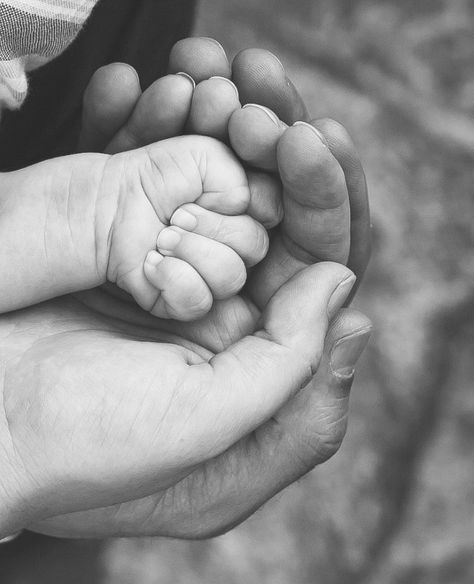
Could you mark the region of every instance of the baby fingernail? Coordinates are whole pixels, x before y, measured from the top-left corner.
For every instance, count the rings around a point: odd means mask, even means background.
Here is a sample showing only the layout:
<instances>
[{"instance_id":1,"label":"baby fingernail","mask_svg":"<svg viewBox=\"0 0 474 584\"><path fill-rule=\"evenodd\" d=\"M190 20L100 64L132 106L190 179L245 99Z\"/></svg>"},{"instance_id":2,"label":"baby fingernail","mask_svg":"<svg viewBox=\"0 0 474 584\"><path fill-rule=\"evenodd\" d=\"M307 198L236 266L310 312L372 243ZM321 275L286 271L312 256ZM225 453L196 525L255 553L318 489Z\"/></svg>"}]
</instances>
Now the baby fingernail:
<instances>
[{"instance_id":1,"label":"baby fingernail","mask_svg":"<svg viewBox=\"0 0 474 584\"><path fill-rule=\"evenodd\" d=\"M155 268L162 262L164 258L161 254L154 250L153 250L148 253L148 254L145 260L151 267Z\"/></svg>"},{"instance_id":2,"label":"baby fingernail","mask_svg":"<svg viewBox=\"0 0 474 584\"><path fill-rule=\"evenodd\" d=\"M184 72L179 72L175 74L183 77L189 80L193 86L194 90L196 87L196 83L194 79L188 74Z\"/></svg>"},{"instance_id":3,"label":"baby fingernail","mask_svg":"<svg viewBox=\"0 0 474 584\"><path fill-rule=\"evenodd\" d=\"M181 208L176 210L172 216L170 222L171 224L181 228L188 231L193 231L196 227L198 222L196 217L188 211Z\"/></svg>"},{"instance_id":4,"label":"baby fingernail","mask_svg":"<svg viewBox=\"0 0 474 584\"><path fill-rule=\"evenodd\" d=\"M334 291L330 299L328 306L328 314L331 319L342 307L344 303L348 297L351 290L356 280L356 276L351 273L340 283Z\"/></svg>"},{"instance_id":5,"label":"baby fingernail","mask_svg":"<svg viewBox=\"0 0 474 584\"><path fill-rule=\"evenodd\" d=\"M232 87L237 97L239 97L239 93L237 88L233 82L229 79L225 77L219 76L214 76L209 79L214 79L223 81L225 82Z\"/></svg>"},{"instance_id":6,"label":"baby fingernail","mask_svg":"<svg viewBox=\"0 0 474 584\"><path fill-rule=\"evenodd\" d=\"M300 121L298 121L293 124L294 127L300 126L305 127L311 130L319 139L326 146L328 146L327 142L323 134L312 125L306 122Z\"/></svg>"},{"instance_id":7,"label":"baby fingernail","mask_svg":"<svg viewBox=\"0 0 474 584\"><path fill-rule=\"evenodd\" d=\"M181 239L181 235L175 230L171 228L165 228L159 233L157 240L157 247L160 252L164 254L167 252L172 252L176 248L179 243Z\"/></svg>"},{"instance_id":8,"label":"baby fingernail","mask_svg":"<svg viewBox=\"0 0 474 584\"><path fill-rule=\"evenodd\" d=\"M274 112L267 108L258 104L255 104L252 103L244 105L242 109L251 108L256 108L264 112L267 116L275 125L280 126L280 122L278 118Z\"/></svg>"},{"instance_id":9,"label":"baby fingernail","mask_svg":"<svg viewBox=\"0 0 474 584\"><path fill-rule=\"evenodd\" d=\"M349 377L353 375L356 364L367 344L371 333L371 328L366 328L341 339L335 343L331 352L330 361L330 366L332 371L336 376L345 377Z\"/></svg>"}]
</instances>

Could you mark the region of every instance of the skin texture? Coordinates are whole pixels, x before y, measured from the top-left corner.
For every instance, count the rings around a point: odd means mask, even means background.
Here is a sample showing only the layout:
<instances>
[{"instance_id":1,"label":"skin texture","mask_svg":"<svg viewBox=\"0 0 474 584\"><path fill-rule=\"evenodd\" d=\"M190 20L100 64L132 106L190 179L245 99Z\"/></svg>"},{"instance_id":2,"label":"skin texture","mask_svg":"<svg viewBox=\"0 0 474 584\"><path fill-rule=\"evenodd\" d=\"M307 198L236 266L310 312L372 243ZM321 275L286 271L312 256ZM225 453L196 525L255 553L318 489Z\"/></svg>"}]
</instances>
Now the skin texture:
<instances>
[{"instance_id":1,"label":"skin texture","mask_svg":"<svg viewBox=\"0 0 474 584\"><path fill-rule=\"evenodd\" d=\"M8 357L2 368L5 419L0 422L1 442L11 448L9 460L17 483L7 481L5 488L11 500L17 487L33 509L25 519L29 522L57 513L69 513L164 493L211 458L215 458L274 415L310 378L319 365L329 318L334 316L345 300L354 280L350 271L336 264L322 263L300 274L278 292L263 314L256 332L215 354L202 345L157 330L148 332L108 320L101 323L84 308L63 300L47 334L38 323L33 333L31 318L51 317L50 306L43 306L40 313L27 312L22 320L10 317L16 328L2 338L2 353ZM25 351L26 334L30 344ZM250 382L254 391L247 391Z\"/></svg>"},{"instance_id":2,"label":"skin texture","mask_svg":"<svg viewBox=\"0 0 474 584\"><path fill-rule=\"evenodd\" d=\"M81 295L80 300L56 300L41 308L35 308L14 315L17 355L11 362L22 364L15 372L21 376L33 363L31 350L48 341L50 350L58 352L63 342L63 327L80 331L75 338L76 353L80 354L89 344L93 329L101 331L93 354L89 351L83 359L58 364L56 372L60 380L67 370L68 388L83 405L82 391L89 397L104 385L116 395L114 379L128 397L137 389L144 370L154 379L163 379L162 371L156 371L155 352L183 357L183 348L204 359L222 350L264 324L264 339L269 334L278 335L279 345L290 345L296 353L305 355L304 376L287 384L282 393L274 389L279 377L277 368L267 371L268 362L259 346L257 362L233 378L244 382L247 396L263 397L267 407L244 404L245 414L235 422L235 411L230 422L221 416L228 440L224 446L219 425L214 448L229 447L224 453L213 450L211 432L204 443L205 461L185 455L186 470L175 460L174 477L157 469L163 458L152 463L153 478L144 477L152 492L140 494L127 484L126 503L116 475L108 488L102 489L96 472L91 472L89 483L77 467L71 468L75 457L68 458L68 476L83 479L94 491L81 506L83 511L65 514L65 509L58 506L58 498L48 496L48 478L41 480L42 489L30 487L35 503L27 508L32 528L47 533L66 536L157 535L191 538L200 538L218 534L236 525L277 492L334 454L345 434L349 393L355 365L368 339L371 324L364 316L352 310L337 311L349 294L353 282L345 268L329 263L320 263L304 269L275 296L262 319L259 305L249 302L248 297L263 298L273 295L278 278L265 281L256 279L249 283L247 298L239 296L217 303L207 318L195 323L174 323L153 319L114 295L114 291L97 290ZM301 111L301 98L282 87L282 76L278 76L263 63L261 78L234 67L234 76L241 94L253 98L257 89L262 101L277 110L270 98L279 87L282 93L277 114L287 122ZM194 40L188 55L185 44L172 54L170 69L191 72L197 80L225 74L225 62L212 60L223 53L213 41ZM21 464L8 475L18 478L3 486L7 509L13 510L3 523L12 528L25 525L29 518L15 516L22 483ZM99 376L84 377L84 362L88 368L102 367L108 372L103 382ZM52 460L56 460L54 471L64 474L60 453L50 451ZM239 400L221 401L226 392L219 392L220 413L231 403L239 406ZM0 319L0 333L12 332L11 321ZM335 303L328 300L341 280L345 282ZM111 460L122 460L125 453L119 444L116 457L107 457L108 468ZM11 397L22 387L13 376L10 391ZM207 411L201 419L208 425L215 418ZM49 387L39 377L37 391L45 391ZM358 247L357 258L362 266L367 259ZM292 185L288 183L283 197L292 197ZM188 435L185 443L199 444L197 437ZM328 313L333 317L324 343ZM38 522L38 507L49 519ZM231 365L228 361L223 370L228 380ZM200 48L199 59L194 60L197 41ZM127 358L131 344L137 352ZM35 323L35 335L31 335L31 324ZM294 270L295 263L287 267L289 273ZM152 382L149 393L156 396ZM38 491L45 494L38 503ZM360 177L351 182L361 185ZM229 425L236 434L229 436ZM354 194L349 190L350 206ZM156 342L143 343L151 337ZM167 479L175 484L166 487ZM189 426L199 428L197 421ZM285 367L292 361L284 359Z\"/></svg>"},{"instance_id":3,"label":"skin texture","mask_svg":"<svg viewBox=\"0 0 474 584\"><path fill-rule=\"evenodd\" d=\"M0 312L16 309L67 293L92 288L108 281L129 293L143 309L158 317L190 320L202 317L209 311L215 299L229 298L241 289L247 278L246 268L260 262L268 248L268 237L264 228L245 213L249 205L250 189L244 170L231 151L215 139L199 136L179 136L134 150L111 156L89 153L56 159L2 176L3 211L0 217L0 246L10 252L0 258L0 271L4 276ZM191 204L184 215L175 212L185 204ZM31 215L25 218L24 208L30 209Z\"/></svg>"}]
</instances>

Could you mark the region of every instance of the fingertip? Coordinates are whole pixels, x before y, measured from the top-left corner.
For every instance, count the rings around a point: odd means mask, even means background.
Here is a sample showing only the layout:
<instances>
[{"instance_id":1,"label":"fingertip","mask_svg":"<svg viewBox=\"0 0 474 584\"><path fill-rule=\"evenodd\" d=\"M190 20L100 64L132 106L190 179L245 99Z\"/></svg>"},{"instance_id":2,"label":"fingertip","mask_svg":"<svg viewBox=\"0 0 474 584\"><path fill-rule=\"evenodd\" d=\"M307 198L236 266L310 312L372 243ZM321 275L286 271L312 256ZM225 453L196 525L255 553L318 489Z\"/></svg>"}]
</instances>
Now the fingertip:
<instances>
[{"instance_id":1,"label":"fingertip","mask_svg":"<svg viewBox=\"0 0 474 584\"><path fill-rule=\"evenodd\" d=\"M181 76L188 80L191 84L193 88L193 91L196 87L196 83L194 79L188 74L184 72L177 72L176 75Z\"/></svg>"},{"instance_id":2,"label":"fingertip","mask_svg":"<svg viewBox=\"0 0 474 584\"><path fill-rule=\"evenodd\" d=\"M291 126L299 128L300 127L305 128L311 132L327 147L328 145L327 141L323 133L318 130L315 126L307 122L303 121L297 121Z\"/></svg>"},{"instance_id":3,"label":"fingertip","mask_svg":"<svg viewBox=\"0 0 474 584\"><path fill-rule=\"evenodd\" d=\"M144 92L133 116L134 131L141 136L143 145L149 143L178 135L183 129L189 114L194 90L194 85L188 76L178 75L168 75L157 80Z\"/></svg>"},{"instance_id":4,"label":"fingertip","mask_svg":"<svg viewBox=\"0 0 474 584\"><path fill-rule=\"evenodd\" d=\"M283 81L286 77L284 66L278 57L268 50L259 48L248 48L240 51L234 58L232 64L232 77L238 84L245 81L249 78L258 83L263 69L266 76L272 79L277 79ZM244 89L247 93L249 88L244 85Z\"/></svg>"},{"instance_id":5,"label":"fingertip","mask_svg":"<svg viewBox=\"0 0 474 584\"><path fill-rule=\"evenodd\" d=\"M356 281L356 276L346 267L346 274L332 293L331 297L328 304L328 316L331 320L344 305Z\"/></svg>"},{"instance_id":6,"label":"fingertip","mask_svg":"<svg viewBox=\"0 0 474 584\"><path fill-rule=\"evenodd\" d=\"M224 142L228 142L228 127L229 121L233 113L240 108L240 103L237 89L233 83L228 79L219 76L215 76L199 83L194 92L188 124L188 130L192 133L213 137Z\"/></svg>"},{"instance_id":7,"label":"fingertip","mask_svg":"<svg viewBox=\"0 0 474 584\"><path fill-rule=\"evenodd\" d=\"M130 65L123 63L112 63L98 69L92 77L84 93L83 100L82 129L79 144L79 150L103 150L107 143L122 126L130 116L141 94L140 82L136 70Z\"/></svg>"},{"instance_id":8,"label":"fingertip","mask_svg":"<svg viewBox=\"0 0 474 584\"><path fill-rule=\"evenodd\" d=\"M138 74L134 67L126 63L116 62L103 66L96 70L92 76L84 93L84 97L86 100L92 96L113 99L121 101L116 93L117 88L128 93L134 93L138 96L140 93L140 82Z\"/></svg>"},{"instance_id":9,"label":"fingertip","mask_svg":"<svg viewBox=\"0 0 474 584\"><path fill-rule=\"evenodd\" d=\"M280 124L278 119L272 111L257 104L249 104L244 107L235 111L229 121L229 140L234 150L242 160L255 167L264 170L277 170L277 144L286 127Z\"/></svg>"},{"instance_id":10,"label":"fingertip","mask_svg":"<svg viewBox=\"0 0 474 584\"><path fill-rule=\"evenodd\" d=\"M267 50L251 48L241 51L234 59L232 66L232 77L240 92L242 103L257 103L271 108L278 116L282 120L287 123L292 123L297 120L308 120L309 118L305 104L292 83L287 77L283 65L276 55Z\"/></svg>"},{"instance_id":11,"label":"fingertip","mask_svg":"<svg viewBox=\"0 0 474 584\"><path fill-rule=\"evenodd\" d=\"M351 312L347 311L347 314L341 315L337 326L330 329L327 339L327 344L329 355L329 368L331 373L334 377L342 382L352 380L356 366L365 349L370 339L372 331L372 324L369 318L361 313Z\"/></svg>"},{"instance_id":12,"label":"fingertip","mask_svg":"<svg viewBox=\"0 0 474 584\"><path fill-rule=\"evenodd\" d=\"M295 199L301 204L323 209L333 209L342 205L347 199L347 191L344 174L337 160L333 155L317 129L304 122L297 122L286 130L277 144L277 156L278 166L283 183L289 196Z\"/></svg>"},{"instance_id":13,"label":"fingertip","mask_svg":"<svg viewBox=\"0 0 474 584\"><path fill-rule=\"evenodd\" d=\"M348 132L342 124L330 118L323 118L319 119L315 119L311 120L310 125L317 129L324 137L330 147L336 150L342 154L355 154L355 146Z\"/></svg>"},{"instance_id":14,"label":"fingertip","mask_svg":"<svg viewBox=\"0 0 474 584\"><path fill-rule=\"evenodd\" d=\"M194 89L194 85L188 76L175 74L160 78L150 85L141 96L127 122L107 147L107 153L114 153L135 148L146 145L178 135L182 132L189 114Z\"/></svg>"},{"instance_id":15,"label":"fingertip","mask_svg":"<svg viewBox=\"0 0 474 584\"><path fill-rule=\"evenodd\" d=\"M231 74L230 66L225 51L220 43L214 39L203 37L193 37L180 40L173 47L170 54L169 63L169 69L170 73L185 72L188 74L198 83L213 76L218 76L230 78Z\"/></svg>"},{"instance_id":16,"label":"fingertip","mask_svg":"<svg viewBox=\"0 0 474 584\"><path fill-rule=\"evenodd\" d=\"M239 99L239 95L238 90L236 86L231 79L224 77L216 75L214 75L208 80L211 81L215 81L226 86L231 89L237 99Z\"/></svg>"}]
</instances>

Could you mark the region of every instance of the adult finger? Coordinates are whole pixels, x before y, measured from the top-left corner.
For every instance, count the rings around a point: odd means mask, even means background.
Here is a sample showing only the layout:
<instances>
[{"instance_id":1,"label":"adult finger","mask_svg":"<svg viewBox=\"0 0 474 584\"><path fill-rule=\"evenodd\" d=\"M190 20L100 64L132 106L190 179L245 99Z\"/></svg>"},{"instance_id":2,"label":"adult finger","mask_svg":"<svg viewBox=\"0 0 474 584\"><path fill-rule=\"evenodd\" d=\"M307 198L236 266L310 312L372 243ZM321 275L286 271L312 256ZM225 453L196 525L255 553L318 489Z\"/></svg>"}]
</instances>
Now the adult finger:
<instances>
[{"instance_id":1,"label":"adult finger","mask_svg":"<svg viewBox=\"0 0 474 584\"><path fill-rule=\"evenodd\" d=\"M228 127L230 144L239 158L251 166L261 170L278 171L277 155L277 147L279 140L286 130L287 126L268 108L257 104L248 104L232 112Z\"/></svg>"},{"instance_id":2,"label":"adult finger","mask_svg":"<svg viewBox=\"0 0 474 584\"><path fill-rule=\"evenodd\" d=\"M106 153L113 154L133 149L181 134L189 115L194 89L194 81L186 75L168 75L159 79L146 89L137 102L133 111L127 121L114 136L107 146Z\"/></svg>"},{"instance_id":3,"label":"adult finger","mask_svg":"<svg viewBox=\"0 0 474 584\"><path fill-rule=\"evenodd\" d=\"M250 296L259 307L265 306L268 300L281 285L290 277L306 266L322 260L330 260L345 263L348 257L350 242L350 213L347 189L343 172L339 164L314 128L306 123L298 123L285 131L277 146L277 156L283 187L283 199L284 217L283 222L272 241L269 252L264 260L252 274L247 290Z\"/></svg>"},{"instance_id":4,"label":"adult finger","mask_svg":"<svg viewBox=\"0 0 474 584\"><path fill-rule=\"evenodd\" d=\"M121 63L113 63L100 68L93 75L84 93L82 123L81 131L78 148L79 152L92 151L103 151L110 140L130 116L141 94L139 78L134 68L127 64Z\"/></svg>"},{"instance_id":5,"label":"adult finger","mask_svg":"<svg viewBox=\"0 0 474 584\"><path fill-rule=\"evenodd\" d=\"M348 263L349 268L356 274L359 284L369 262L371 250L371 240L370 213L367 186L365 174L356 149L348 133L342 125L330 119L312 120L311 124L322 133L330 150L339 163L344 173L349 197L351 217L351 230L350 235L351 239L350 252ZM352 295L357 290L355 286Z\"/></svg>"},{"instance_id":6,"label":"adult finger","mask_svg":"<svg viewBox=\"0 0 474 584\"><path fill-rule=\"evenodd\" d=\"M234 59L232 65L232 78L238 89L243 104L252 103L263 105L274 111L280 119L289 124L299 121L309 121L309 115L303 100L292 83L287 77L283 66L279 59L271 52L261 49L244 49Z\"/></svg>"},{"instance_id":7,"label":"adult finger","mask_svg":"<svg viewBox=\"0 0 474 584\"><path fill-rule=\"evenodd\" d=\"M218 41L210 38L202 37L182 39L174 45L171 51L169 61L169 72L172 73L184 72L188 74L198 83L211 77L218 76L230 78L231 72L229 63L225 51Z\"/></svg>"},{"instance_id":8,"label":"adult finger","mask_svg":"<svg viewBox=\"0 0 474 584\"><path fill-rule=\"evenodd\" d=\"M240 108L240 103L237 89L233 83L228 79L223 77L213 77L198 84L194 92L191 108L187 125L187 130L191 133L213 137L224 142L228 142L228 126L229 120L233 112Z\"/></svg>"}]
</instances>

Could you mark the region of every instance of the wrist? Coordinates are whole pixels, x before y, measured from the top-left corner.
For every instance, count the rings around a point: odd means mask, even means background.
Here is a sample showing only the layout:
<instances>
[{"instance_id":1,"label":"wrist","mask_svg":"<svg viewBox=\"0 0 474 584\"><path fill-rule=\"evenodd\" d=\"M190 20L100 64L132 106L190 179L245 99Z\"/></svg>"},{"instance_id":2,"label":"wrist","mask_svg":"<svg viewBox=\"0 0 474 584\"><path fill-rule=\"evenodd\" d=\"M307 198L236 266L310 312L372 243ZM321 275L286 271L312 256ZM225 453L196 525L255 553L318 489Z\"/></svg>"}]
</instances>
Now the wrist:
<instances>
[{"instance_id":1,"label":"wrist","mask_svg":"<svg viewBox=\"0 0 474 584\"><path fill-rule=\"evenodd\" d=\"M111 156L93 153L70 156L50 161L58 166L57 177L51 189L54 197L57 201L56 205L59 221L60 229L56 229L56 235L53 239L51 249L65 241L67 253L59 259L61 269L67 276L66 280L73 283L66 293L87 289L103 284L106 280L108 256L107 241L115 213L112 198L109 194L107 175L108 162ZM54 234L57 226L53 224L51 228L45 230Z\"/></svg>"},{"instance_id":2,"label":"wrist","mask_svg":"<svg viewBox=\"0 0 474 584\"><path fill-rule=\"evenodd\" d=\"M107 263L99 241L107 240L108 226L107 217L99 216L103 223L99 223L97 216L104 171L109 156L98 154L70 156L47 161L15 172L0 174L0 248L9 250L8 256L0 258L0 271L2 278L0 304L0 312L11 311L58 296L99 285L105 281ZM109 209L110 223L113 217L113 209Z\"/></svg>"}]
</instances>

